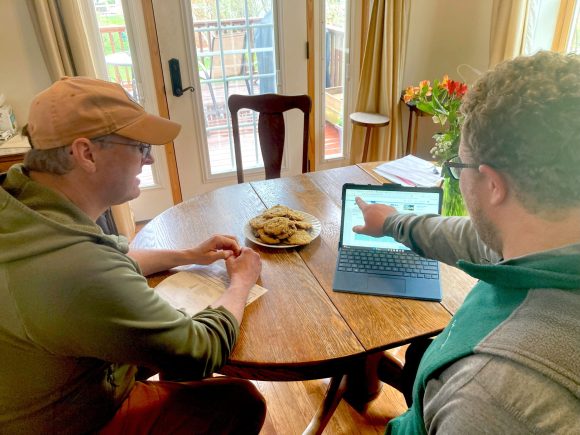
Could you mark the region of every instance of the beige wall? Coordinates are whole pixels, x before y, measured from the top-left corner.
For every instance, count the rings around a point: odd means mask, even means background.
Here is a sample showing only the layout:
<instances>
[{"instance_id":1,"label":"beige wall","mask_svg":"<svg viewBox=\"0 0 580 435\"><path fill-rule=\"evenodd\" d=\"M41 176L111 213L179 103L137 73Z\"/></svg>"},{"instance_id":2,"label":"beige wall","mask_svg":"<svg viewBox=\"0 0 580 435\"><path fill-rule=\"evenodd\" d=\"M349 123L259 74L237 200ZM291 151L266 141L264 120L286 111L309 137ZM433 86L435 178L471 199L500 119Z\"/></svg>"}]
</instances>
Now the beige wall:
<instances>
[{"instance_id":1,"label":"beige wall","mask_svg":"<svg viewBox=\"0 0 580 435\"><path fill-rule=\"evenodd\" d=\"M467 64L481 71L487 70L489 51L489 43L491 20L492 0L411 0L408 49L404 78L405 86L415 84L424 79L440 79L445 74L456 80L462 80L457 71L458 65ZM418 139L417 143L418 153L421 157L430 158L429 150L435 144L431 136L437 131L437 127L429 117L421 117L419 121ZM406 138L408 116L408 111L404 108L403 126Z\"/></svg>"},{"instance_id":2,"label":"beige wall","mask_svg":"<svg viewBox=\"0 0 580 435\"><path fill-rule=\"evenodd\" d=\"M0 0L0 17L2 17L0 28L0 93L4 93L7 100L13 108L19 126L24 125L27 121L29 106L32 99L37 93L50 85L51 81L36 38L25 0Z\"/></svg>"}]
</instances>

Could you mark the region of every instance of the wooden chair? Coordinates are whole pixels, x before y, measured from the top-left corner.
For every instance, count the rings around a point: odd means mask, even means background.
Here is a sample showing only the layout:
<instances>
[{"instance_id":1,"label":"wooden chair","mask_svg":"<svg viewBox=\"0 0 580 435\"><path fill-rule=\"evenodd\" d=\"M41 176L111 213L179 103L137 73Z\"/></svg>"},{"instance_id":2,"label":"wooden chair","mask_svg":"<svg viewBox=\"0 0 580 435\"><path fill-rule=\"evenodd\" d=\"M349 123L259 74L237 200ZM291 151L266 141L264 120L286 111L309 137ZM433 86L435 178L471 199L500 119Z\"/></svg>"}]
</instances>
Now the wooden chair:
<instances>
[{"instance_id":1,"label":"wooden chair","mask_svg":"<svg viewBox=\"0 0 580 435\"><path fill-rule=\"evenodd\" d=\"M293 109L300 109L304 114L303 141L302 174L308 171L308 151L309 117L311 109L311 101L308 95L287 96L276 94L250 95L251 96L234 94L229 97L228 104L231 115L237 173L238 183L244 183L238 116L239 109L249 109L259 113L258 124L258 133L260 141L260 146L264 163L266 179L280 178L285 135L285 127L283 112Z\"/></svg>"}]
</instances>

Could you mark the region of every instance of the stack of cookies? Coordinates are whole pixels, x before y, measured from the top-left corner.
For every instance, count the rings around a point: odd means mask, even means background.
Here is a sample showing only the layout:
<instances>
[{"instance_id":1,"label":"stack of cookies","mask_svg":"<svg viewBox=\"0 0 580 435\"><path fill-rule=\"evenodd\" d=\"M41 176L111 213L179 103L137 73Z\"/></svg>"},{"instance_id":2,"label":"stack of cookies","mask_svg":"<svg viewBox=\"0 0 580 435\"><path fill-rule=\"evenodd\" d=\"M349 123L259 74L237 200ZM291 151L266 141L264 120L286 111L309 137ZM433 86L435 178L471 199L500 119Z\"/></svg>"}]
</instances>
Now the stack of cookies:
<instances>
[{"instance_id":1,"label":"stack of cookies","mask_svg":"<svg viewBox=\"0 0 580 435\"><path fill-rule=\"evenodd\" d=\"M264 243L274 245L282 244L293 245L306 245L312 241L312 236L310 232L312 228L312 224L306 221L303 215L298 211L282 205L277 205L268 209L260 215L255 217L249 221L254 236Z\"/></svg>"}]
</instances>

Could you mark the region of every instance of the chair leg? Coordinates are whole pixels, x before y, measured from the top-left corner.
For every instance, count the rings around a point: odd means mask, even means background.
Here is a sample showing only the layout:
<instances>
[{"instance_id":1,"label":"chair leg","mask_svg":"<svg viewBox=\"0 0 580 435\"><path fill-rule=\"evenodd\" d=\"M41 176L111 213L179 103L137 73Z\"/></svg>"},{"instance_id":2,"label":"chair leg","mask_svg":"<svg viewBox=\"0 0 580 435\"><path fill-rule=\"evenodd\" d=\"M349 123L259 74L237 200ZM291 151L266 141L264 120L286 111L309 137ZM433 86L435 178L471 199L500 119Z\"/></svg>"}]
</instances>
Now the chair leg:
<instances>
[{"instance_id":1,"label":"chair leg","mask_svg":"<svg viewBox=\"0 0 580 435\"><path fill-rule=\"evenodd\" d=\"M217 115L218 111L217 104L213 88L212 83L207 83L212 100L214 109L214 114Z\"/></svg>"}]
</instances>

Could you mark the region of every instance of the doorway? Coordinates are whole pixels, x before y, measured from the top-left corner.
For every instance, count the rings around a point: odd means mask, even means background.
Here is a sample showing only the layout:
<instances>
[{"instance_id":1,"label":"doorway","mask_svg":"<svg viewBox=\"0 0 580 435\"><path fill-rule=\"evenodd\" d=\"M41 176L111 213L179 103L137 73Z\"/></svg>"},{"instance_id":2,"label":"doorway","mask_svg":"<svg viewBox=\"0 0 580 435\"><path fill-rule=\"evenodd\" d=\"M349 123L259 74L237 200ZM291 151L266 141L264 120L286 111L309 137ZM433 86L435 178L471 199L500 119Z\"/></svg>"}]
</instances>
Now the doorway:
<instances>
[{"instance_id":1,"label":"doorway","mask_svg":"<svg viewBox=\"0 0 580 435\"><path fill-rule=\"evenodd\" d=\"M170 118L182 124L182 131L174 143L181 190L183 199L235 182L235 163L227 98L233 93L250 94L277 92L291 95L307 93L306 50L306 0L287 2L271 0L152 0L153 9L168 109ZM263 178L262 162L256 129L256 116L249 111L242 115L243 138L242 151L247 180ZM283 175L300 174L302 157L301 141L301 114L297 111L289 111L286 116L287 129L286 150L282 171ZM188 92L179 97L172 95L168 61L173 58L180 61L183 87L193 86L194 92Z\"/></svg>"}]
</instances>

